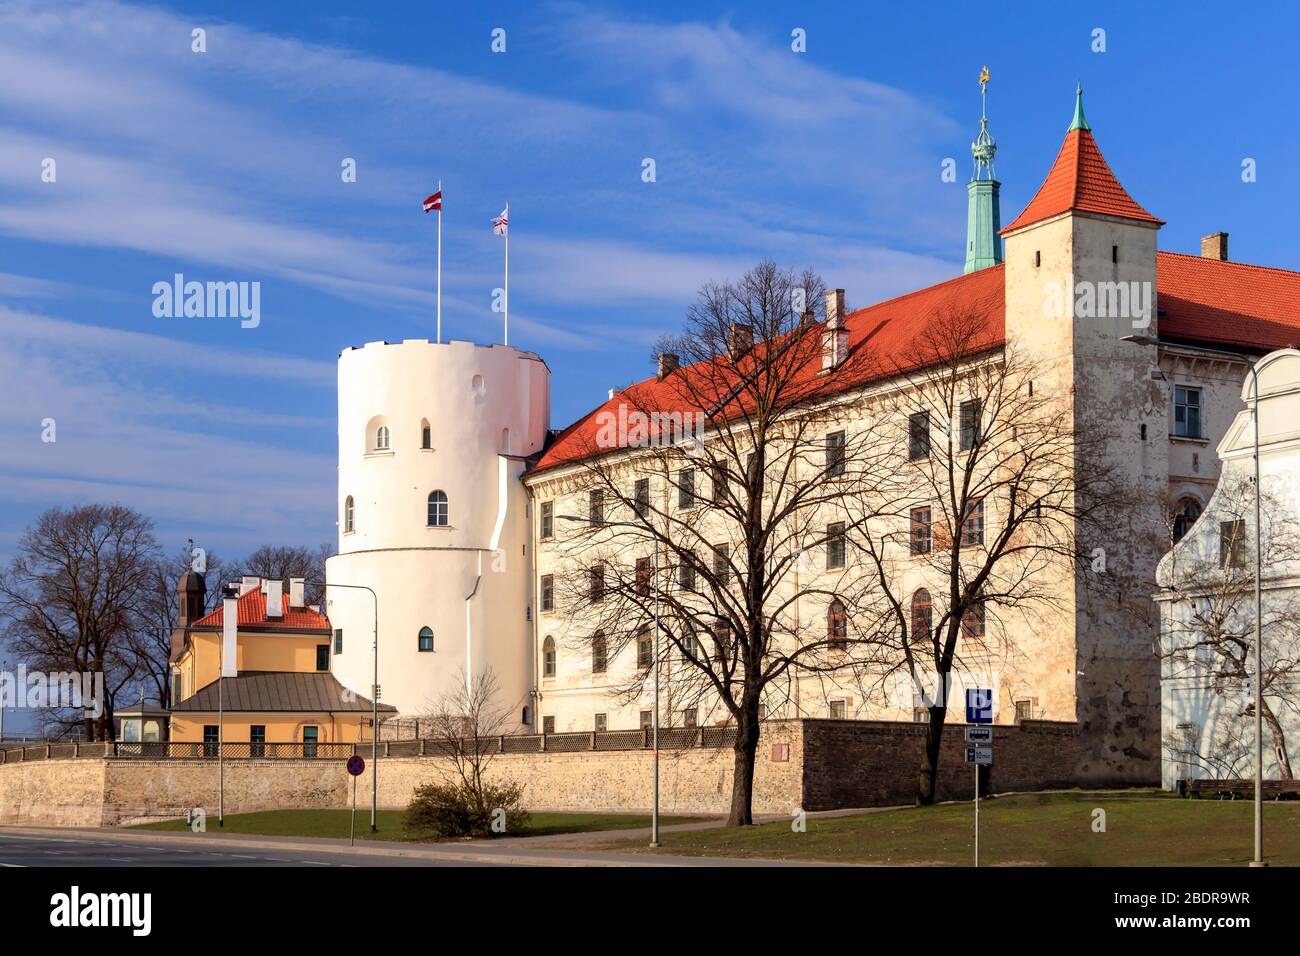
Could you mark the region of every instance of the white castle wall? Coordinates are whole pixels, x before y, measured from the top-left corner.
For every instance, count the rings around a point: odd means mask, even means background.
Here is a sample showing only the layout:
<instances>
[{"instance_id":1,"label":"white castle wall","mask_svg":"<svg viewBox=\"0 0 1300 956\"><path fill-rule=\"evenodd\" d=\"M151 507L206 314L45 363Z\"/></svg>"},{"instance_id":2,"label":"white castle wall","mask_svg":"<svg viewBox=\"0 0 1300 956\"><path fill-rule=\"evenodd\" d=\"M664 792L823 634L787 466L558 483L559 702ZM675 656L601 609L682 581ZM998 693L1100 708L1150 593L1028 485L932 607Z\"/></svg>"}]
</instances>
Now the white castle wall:
<instances>
[{"instance_id":1,"label":"white castle wall","mask_svg":"<svg viewBox=\"0 0 1300 956\"><path fill-rule=\"evenodd\" d=\"M372 683L374 604L368 592L334 585L366 585L378 596L380 699L409 717L424 713L469 673L475 675L490 667L500 682L501 703L525 707L532 681L527 494L519 480L525 457L541 449L549 422L549 370L539 356L507 347L408 340L399 344L371 343L342 351L339 360L339 553L327 561L327 611L334 627L343 630L343 652L332 657L332 671L345 686L366 695ZM449 519L445 528L427 525L427 496L437 489L447 494ZM426 626L434 632L434 651L419 651L418 634ZM377 450L376 435L381 425L389 429L389 449ZM345 501L353 497L353 530L346 528ZM430 426L431 449L422 448L423 423Z\"/></svg>"}]
</instances>

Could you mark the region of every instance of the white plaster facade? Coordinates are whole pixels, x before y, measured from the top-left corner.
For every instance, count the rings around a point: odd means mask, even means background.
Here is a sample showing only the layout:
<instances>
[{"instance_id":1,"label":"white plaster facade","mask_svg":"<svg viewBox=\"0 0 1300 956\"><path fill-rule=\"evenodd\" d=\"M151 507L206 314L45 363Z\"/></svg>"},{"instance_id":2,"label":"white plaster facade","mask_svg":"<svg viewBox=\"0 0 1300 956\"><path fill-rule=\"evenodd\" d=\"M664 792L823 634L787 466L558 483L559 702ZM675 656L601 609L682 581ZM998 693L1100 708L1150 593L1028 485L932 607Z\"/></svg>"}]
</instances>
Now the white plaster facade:
<instances>
[{"instance_id":1,"label":"white plaster facade","mask_svg":"<svg viewBox=\"0 0 1300 956\"><path fill-rule=\"evenodd\" d=\"M1248 681L1213 681L1213 674L1224 669L1214 659L1215 630L1197 621L1219 613L1226 614L1225 630L1250 637L1254 631L1255 611L1251 582L1256 535L1253 504L1253 381L1248 375L1239 393L1239 410L1216 450L1222 462L1222 479L1197 522L1160 562L1158 573L1162 657L1161 716L1163 749L1162 786L1172 790L1179 779L1250 776L1253 771L1253 718L1244 712L1254 693ZM1261 598L1265 610L1264 659L1266 670L1277 660L1294 659L1300 652L1300 634L1294 628L1296 607L1300 602L1300 567L1292 538L1300 527L1300 351L1285 348L1258 360L1260 469L1264 526ZM1293 767L1300 758L1300 713L1293 704L1300 689L1300 668L1265 681L1266 700L1282 725ZM1236 585L1225 581L1221 563L1223 522L1244 521L1243 562ZM1264 731L1265 776L1274 778L1281 773L1268 727ZM1240 752L1228 742L1244 733L1248 752ZM1253 673L1253 640L1245 668Z\"/></svg>"},{"instance_id":2,"label":"white plaster facade","mask_svg":"<svg viewBox=\"0 0 1300 956\"><path fill-rule=\"evenodd\" d=\"M408 340L398 344L375 342L342 351L339 360L339 553L327 561L327 613L336 632L331 668L343 685L364 690L373 683L374 602L367 591L337 585L372 587L378 598L379 676L382 702L395 706L403 716L419 716L463 679L491 669L500 683L503 702L517 702L521 720L532 686L528 493L519 481L527 457L542 449L549 422L549 370L537 355L508 347ZM430 506L431 493L445 494L445 510Z\"/></svg>"}]
</instances>

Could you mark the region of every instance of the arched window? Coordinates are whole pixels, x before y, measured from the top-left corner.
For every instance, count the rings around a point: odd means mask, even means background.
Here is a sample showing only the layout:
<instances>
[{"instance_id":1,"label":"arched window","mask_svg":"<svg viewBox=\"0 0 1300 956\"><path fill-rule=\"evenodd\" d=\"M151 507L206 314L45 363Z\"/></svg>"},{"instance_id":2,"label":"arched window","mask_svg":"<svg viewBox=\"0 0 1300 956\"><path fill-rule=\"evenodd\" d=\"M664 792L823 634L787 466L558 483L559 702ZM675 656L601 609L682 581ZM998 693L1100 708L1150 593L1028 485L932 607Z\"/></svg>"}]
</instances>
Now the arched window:
<instances>
[{"instance_id":1,"label":"arched window","mask_svg":"<svg viewBox=\"0 0 1300 956\"><path fill-rule=\"evenodd\" d=\"M427 525L433 527L448 526L448 497L441 489L433 492L428 496L427 511Z\"/></svg>"},{"instance_id":2,"label":"arched window","mask_svg":"<svg viewBox=\"0 0 1300 956\"><path fill-rule=\"evenodd\" d=\"M912 629L912 637L913 641L931 638L933 630L933 616L931 595L926 588L920 588L913 595L911 605Z\"/></svg>"},{"instance_id":3,"label":"arched window","mask_svg":"<svg viewBox=\"0 0 1300 956\"><path fill-rule=\"evenodd\" d=\"M381 425L376 431L375 451L386 451L390 450L390 432L387 425Z\"/></svg>"},{"instance_id":4,"label":"arched window","mask_svg":"<svg viewBox=\"0 0 1300 956\"><path fill-rule=\"evenodd\" d=\"M418 651L423 652L430 652L434 651L434 635L431 629L427 626L420 629L418 636Z\"/></svg>"},{"instance_id":5,"label":"arched window","mask_svg":"<svg viewBox=\"0 0 1300 956\"><path fill-rule=\"evenodd\" d=\"M421 425L421 448L426 450L431 449L431 426L426 418Z\"/></svg>"},{"instance_id":6,"label":"arched window","mask_svg":"<svg viewBox=\"0 0 1300 956\"><path fill-rule=\"evenodd\" d=\"M607 641L603 631L597 631L592 640L592 673L604 673L607 669Z\"/></svg>"},{"instance_id":7,"label":"arched window","mask_svg":"<svg viewBox=\"0 0 1300 956\"><path fill-rule=\"evenodd\" d=\"M827 634L829 645L832 650L843 650L847 648L848 626L846 610L843 603L836 597L829 604L827 615Z\"/></svg>"},{"instance_id":8,"label":"arched window","mask_svg":"<svg viewBox=\"0 0 1300 956\"><path fill-rule=\"evenodd\" d=\"M556 652L556 646L553 637L547 637L544 642L543 647L543 676L549 678L554 678L556 674L557 659Z\"/></svg>"},{"instance_id":9,"label":"arched window","mask_svg":"<svg viewBox=\"0 0 1300 956\"><path fill-rule=\"evenodd\" d=\"M351 533L355 531L354 520L354 498L350 495L346 497L344 505L344 529L345 533Z\"/></svg>"},{"instance_id":10,"label":"arched window","mask_svg":"<svg viewBox=\"0 0 1300 956\"><path fill-rule=\"evenodd\" d=\"M1192 498L1184 498L1179 504L1173 523L1172 536L1175 543L1183 538L1199 518L1201 511L1199 502Z\"/></svg>"}]
</instances>

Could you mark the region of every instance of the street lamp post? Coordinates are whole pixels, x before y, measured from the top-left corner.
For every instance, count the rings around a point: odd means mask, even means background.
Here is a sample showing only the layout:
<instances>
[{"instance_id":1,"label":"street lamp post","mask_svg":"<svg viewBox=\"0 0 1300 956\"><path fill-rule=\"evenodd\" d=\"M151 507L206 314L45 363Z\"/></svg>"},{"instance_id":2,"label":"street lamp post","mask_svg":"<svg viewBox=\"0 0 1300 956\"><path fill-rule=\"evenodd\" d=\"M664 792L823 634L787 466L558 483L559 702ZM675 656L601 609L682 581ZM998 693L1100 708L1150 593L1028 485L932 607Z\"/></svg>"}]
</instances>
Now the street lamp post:
<instances>
[{"instance_id":1,"label":"street lamp post","mask_svg":"<svg viewBox=\"0 0 1300 956\"><path fill-rule=\"evenodd\" d=\"M1254 815L1254 857L1250 865L1254 867L1264 867L1268 865L1263 856L1263 735L1262 600L1261 578L1262 566L1261 479L1259 432L1259 384L1255 363L1247 360L1247 367L1252 376L1254 400L1252 411L1253 439L1255 538L1254 596L1255 604L1254 625L1255 635L1254 713L1255 760ZM1195 350L1240 360L1244 357L1234 352L1196 345ZM1159 340L1149 336L1131 335L1121 339L1141 345L1160 345Z\"/></svg>"},{"instance_id":2,"label":"street lamp post","mask_svg":"<svg viewBox=\"0 0 1300 956\"><path fill-rule=\"evenodd\" d=\"M372 759L371 763L372 783L372 800L370 826L372 832L377 832L377 752L379 683L378 678L378 601L376 592L368 586L330 582L306 582L312 585L327 588L333 587L365 590L369 592L374 604L373 627L373 663L372 704Z\"/></svg>"},{"instance_id":3,"label":"street lamp post","mask_svg":"<svg viewBox=\"0 0 1300 956\"><path fill-rule=\"evenodd\" d=\"M659 800L660 796L659 738L660 682L659 625L659 539L655 536L652 563L653 619L652 652L653 687L652 735L653 787L651 848L658 848L660 844ZM558 515L562 520L598 525L604 527L624 527L638 529L641 527L630 522L598 521L571 515Z\"/></svg>"}]
</instances>

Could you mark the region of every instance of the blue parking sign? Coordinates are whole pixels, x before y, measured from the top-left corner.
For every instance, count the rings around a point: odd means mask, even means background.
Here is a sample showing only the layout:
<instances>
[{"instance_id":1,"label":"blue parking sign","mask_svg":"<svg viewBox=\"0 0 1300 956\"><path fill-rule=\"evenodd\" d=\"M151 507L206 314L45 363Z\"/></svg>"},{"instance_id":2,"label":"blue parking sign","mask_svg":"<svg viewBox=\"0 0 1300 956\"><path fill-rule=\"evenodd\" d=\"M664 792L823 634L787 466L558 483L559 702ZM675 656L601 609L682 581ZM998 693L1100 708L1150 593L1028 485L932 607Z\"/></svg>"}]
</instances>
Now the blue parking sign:
<instances>
[{"instance_id":1,"label":"blue parking sign","mask_svg":"<svg viewBox=\"0 0 1300 956\"><path fill-rule=\"evenodd\" d=\"M966 691L966 723L971 724L991 724L993 720L993 693L991 689L969 688Z\"/></svg>"}]
</instances>

